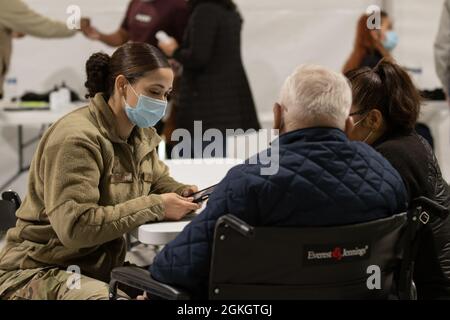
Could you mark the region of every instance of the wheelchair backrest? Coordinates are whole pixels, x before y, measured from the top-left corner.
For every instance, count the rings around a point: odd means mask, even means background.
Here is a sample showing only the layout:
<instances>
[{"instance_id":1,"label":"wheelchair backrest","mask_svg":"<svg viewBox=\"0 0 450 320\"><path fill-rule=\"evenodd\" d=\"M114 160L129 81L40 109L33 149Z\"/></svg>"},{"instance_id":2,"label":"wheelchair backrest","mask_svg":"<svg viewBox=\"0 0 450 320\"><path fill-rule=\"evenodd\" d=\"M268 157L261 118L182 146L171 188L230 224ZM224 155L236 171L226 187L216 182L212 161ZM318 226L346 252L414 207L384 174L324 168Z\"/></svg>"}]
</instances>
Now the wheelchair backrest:
<instances>
[{"instance_id":1,"label":"wheelchair backrest","mask_svg":"<svg viewBox=\"0 0 450 320\"><path fill-rule=\"evenodd\" d=\"M398 272L404 250L401 239L407 224L407 214L403 213L379 220L351 225L331 227L251 227L230 214L220 218L216 225L211 264L209 295L210 299L384 299L390 295L395 284L394 275Z\"/></svg>"}]
</instances>

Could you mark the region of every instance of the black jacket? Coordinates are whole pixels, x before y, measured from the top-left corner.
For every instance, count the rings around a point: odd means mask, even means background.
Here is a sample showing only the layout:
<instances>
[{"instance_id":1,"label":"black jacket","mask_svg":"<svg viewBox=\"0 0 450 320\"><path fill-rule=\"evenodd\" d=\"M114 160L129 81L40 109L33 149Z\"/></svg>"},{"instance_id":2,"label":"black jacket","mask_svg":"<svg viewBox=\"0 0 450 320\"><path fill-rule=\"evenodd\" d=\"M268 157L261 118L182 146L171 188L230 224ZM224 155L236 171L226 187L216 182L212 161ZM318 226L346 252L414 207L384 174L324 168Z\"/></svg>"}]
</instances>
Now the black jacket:
<instances>
[{"instance_id":1,"label":"black jacket","mask_svg":"<svg viewBox=\"0 0 450 320\"><path fill-rule=\"evenodd\" d=\"M220 130L241 128L245 130L250 128L259 129L254 102L241 58L241 35L242 19L237 11L228 9L221 5L208 2L196 6L191 16L187 27L183 44L174 54L174 58L183 65L183 73L180 85L179 103L176 112L176 127L181 128L187 128L192 134L193 120L203 120L203 129L216 128Z\"/></svg>"},{"instance_id":2,"label":"black jacket","mask_svg":"<svg viewBox=\"0 0 450 320\"><path fill-rule=\"evenodd\" d=\"M432 199L445 206L449 206L450 200L448 186L442 177L439 166L430 146L425 140L414 132L402 135L387 135L373 145L382 155L386 157L402 176L408 191L409 200L421 196L425 196ZM417 286L419 299L450 299L450 218L442 219L433 217L431 221L422 231L420 237L420 245L415 265L414 280Z\"/></svg>"}]
</instances>

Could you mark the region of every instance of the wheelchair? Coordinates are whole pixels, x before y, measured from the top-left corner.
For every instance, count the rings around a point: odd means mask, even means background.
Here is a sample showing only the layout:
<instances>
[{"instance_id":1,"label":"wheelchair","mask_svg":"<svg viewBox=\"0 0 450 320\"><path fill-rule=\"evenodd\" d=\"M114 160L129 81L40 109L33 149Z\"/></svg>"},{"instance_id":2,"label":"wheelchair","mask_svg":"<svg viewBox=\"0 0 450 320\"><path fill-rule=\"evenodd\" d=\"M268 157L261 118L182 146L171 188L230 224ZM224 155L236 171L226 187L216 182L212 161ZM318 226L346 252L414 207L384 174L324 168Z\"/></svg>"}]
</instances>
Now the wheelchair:
<instances>
[{"instance_id":1,"label":"wheelchair","mask_svg":"<svg viewBox=\"0 0 450 320\"><path fill-rule=\"evenodd\" d=\"M10 190L2 193L2 198L0 201L0 237L4 233L10 228L15 226L17 218L16 219L15 213L21 204L21 200L19 196L16 192Z\"/></svg>"},{"instance_id":2,"label":"wheelchair","mask_svg":"<svg viewBox=\"0 0 450 320\"><path fill-rule=\"evenodd\" d=\"M421 197L414 200L407 212L378 220L350 225L327 227L253 227L232 215L224 215L216 222L211 262L208 297L212 300L255 300L276 299L288 300L297 299L390 299L413 300L417 299L416 289L412 279L420 229L433 218L445 218L450 210L425 197ZM191 298L190 293L182 289L153 280L149 271L138 267L119 267L112 270L110 285L110 299L116 299L117 286L121 284L147 292L150 297L158 299L179 300L187 300Z\"/></svg>"}]
</instances>

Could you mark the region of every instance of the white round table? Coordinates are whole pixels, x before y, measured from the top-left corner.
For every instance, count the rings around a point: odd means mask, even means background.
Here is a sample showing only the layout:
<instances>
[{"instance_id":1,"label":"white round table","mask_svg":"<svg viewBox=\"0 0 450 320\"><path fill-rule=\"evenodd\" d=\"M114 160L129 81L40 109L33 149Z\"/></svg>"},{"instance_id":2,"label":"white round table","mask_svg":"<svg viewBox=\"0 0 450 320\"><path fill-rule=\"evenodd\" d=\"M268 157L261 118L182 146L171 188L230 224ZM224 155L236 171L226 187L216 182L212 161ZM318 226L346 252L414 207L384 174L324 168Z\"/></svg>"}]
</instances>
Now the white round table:
<instances>
[{"instance_id":1,"label":"white round table","mask_svg":"<svg viewBox=\"0 0 450 320\"><path fill-rule=\"evenodd\" d=\"M177 222L160 222L149 224L143 225L137 229L132 234L132 236L139 240L142 243L146 244L159 246L160 245L164 245L175 239L178 234L188 225L190 221L179 221Z\"/></svg>"},{"instance_id":2,"label":"white round table","mask_svg":"<svg viewBox=\"0 0 450 320\"><path fill-rule=\"evenodd\" d=\"M163 161L168 165L172 177L180 182L188 184L196 184L201 190L218 183L226 174L230 168L243 162L242 160L222 158L216 159L200 159L178 160L167 160ZM181 221L173 222L159 222L142 225L130 234L142 243L150 245L164 245L173 240L190 222L194 217L204 209L206 203L204 203L201 209L198 210L197 213L191 214Z\"/></svg>"},{"instance_id":3,"label":"white round table","mask_svg":"<svg viewBox=\"0 0 450 320\"><path fill-rule=\"evenodd\" d=\"M175 239L178 234L189 224L190 220L183 220L185 221L171 222L159 222L148 224L143 225L130 234L140 241L139 242L150 245L156 245L154 246L164 245Z\"/></svg>"}]
</instances>

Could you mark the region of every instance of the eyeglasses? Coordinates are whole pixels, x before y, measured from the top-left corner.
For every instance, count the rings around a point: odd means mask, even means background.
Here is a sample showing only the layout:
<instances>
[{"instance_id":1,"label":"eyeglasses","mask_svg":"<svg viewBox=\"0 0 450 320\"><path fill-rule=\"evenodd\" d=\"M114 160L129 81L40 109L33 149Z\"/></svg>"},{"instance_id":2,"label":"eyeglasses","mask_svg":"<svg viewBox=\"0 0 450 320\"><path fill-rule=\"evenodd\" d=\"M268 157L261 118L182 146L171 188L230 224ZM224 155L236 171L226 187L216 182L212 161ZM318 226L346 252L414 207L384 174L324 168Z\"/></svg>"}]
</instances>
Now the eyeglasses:
<instances>
[{"instance_id":1,"label":"eyeglasses","mask_svg":"<svg viewBox=\"0 0 450 320\"><path fill-rule=\"evenodd\" d=\"M359 110L349 114L349 116L360 115L362 115L368 112L370 110L366 110L362 109L363 110Z\"/></svg>"}]
</instances>

